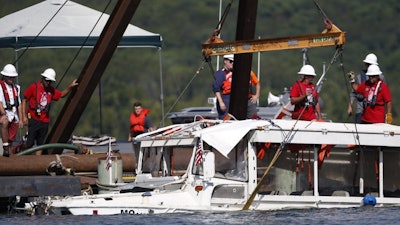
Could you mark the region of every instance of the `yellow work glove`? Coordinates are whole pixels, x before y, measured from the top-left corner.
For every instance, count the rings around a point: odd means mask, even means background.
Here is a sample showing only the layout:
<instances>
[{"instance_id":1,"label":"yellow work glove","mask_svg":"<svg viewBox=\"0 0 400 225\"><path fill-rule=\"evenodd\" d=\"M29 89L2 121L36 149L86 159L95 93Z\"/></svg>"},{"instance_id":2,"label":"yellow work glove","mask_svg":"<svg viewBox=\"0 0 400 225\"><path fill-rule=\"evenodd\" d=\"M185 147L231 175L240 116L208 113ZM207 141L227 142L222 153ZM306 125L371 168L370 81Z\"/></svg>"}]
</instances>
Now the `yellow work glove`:
<instances>
[{"instance_id":1,"label":"yellow work glove","mask_svg":"<svg viewBox=\"0 0 400 225\"><path fill-rule=\"evenodd\" d=\"M354 83L355 81L355 73L352 71L348 72L347 74L349 78L349 82L351 83Z\"/></svg>"},{"instance_id":2,"label":"yellow work glove","mask_svg":"<svg viewBox=\"0 0 400 225\"><path fill-rule=\"evenodd\" d=\"M393 120L392 118L392 114L391 113L387 113L386 116L386 118L385 119L387 124L392 124Z\"/></svg>"}]
</instances>

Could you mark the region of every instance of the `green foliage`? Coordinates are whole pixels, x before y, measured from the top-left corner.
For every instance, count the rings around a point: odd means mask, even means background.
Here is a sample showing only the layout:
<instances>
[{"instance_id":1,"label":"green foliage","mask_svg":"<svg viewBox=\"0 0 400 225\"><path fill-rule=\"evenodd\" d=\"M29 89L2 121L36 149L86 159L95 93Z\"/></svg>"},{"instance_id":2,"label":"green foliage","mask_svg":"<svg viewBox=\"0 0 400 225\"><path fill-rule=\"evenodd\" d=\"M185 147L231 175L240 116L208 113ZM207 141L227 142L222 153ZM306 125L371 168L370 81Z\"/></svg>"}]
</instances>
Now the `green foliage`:
<instances>
[{"instance_id":1,"label":"green foliage","mask_svg":"<svg viewBox=\"0 0 400 225\"><path fill-rule=\"evenodd\" d=\"M400 124L400 110L396 96L400 95L399 83L397 77L400 55L399 47L400 39L400 31L395 19L400 9L400 1L392 0L380 1L365 0L364 2L339 0L335 1L319 0L319 4L335 25L346 32L346 43L343 56L330 65L335 48L331 47L313 48L308 50L309 59L319 75L323 73L323 62L329 69L321 93L324 102L323 111L334 121L351 121L346 112L349 88L345 74L350 70L359 71L363 66L362 59L370 52L377 54L381 68L391 89L393 100L393 116L395 124ZM212 71L207 64L202 66L201 44L210 36L218 22L219 0L190 1L186 0L163 1L159 0L142 0L130 23L150 31L162 34L164 42L162 52L162 70L164 106L164 114L192 106L208 106L207 98L213 96L211 85L217 64L216 57L212 57ZM117 49L102 78L101 83L101 95L98 87L92 96L74 132L75 135L92 135L107 134L115 136L120 140L126 140L129 128L129 118L133 102L141 101L145 107L151 110L150 116L156 126L161 126L163 118L161 100L159 53L158 49L140 48ZM269 0L258 2L258 11L255 37L268 38L321 33L325 28L321 16L312 1L300 0ZM37 49L26 51L18 64L20 74L19 81L23 89L39 78L40 73L47 67L56 68L60 90L65 87L80 74L92 49L84 49L68 69L78 49ZM288 89L297 78L297 73L302 64L302 50L261 52L260 74L262 90L260 100L261 106L266 106L268 91L278 96L286 86ZM235 40L238 4L239 1L233 1L233 5L222 29L221 38L226 41ZM32 0L20 0L18 1L0 1L0 17L39 2ZM102 11L108 2L95 0L77 0L76 2ZM4 64L15 60L15 53L9 49L0 49L0 61ZM64 99L52 106L52 117L54 122L65 101ZM257 52L253 56L253 70L257 69ZM106 11L109 15L116 0ZM223 8L228 4L229 0L222 0ZM171 122L165 117L165 125ZM198 68L201 72L196 75Z\"/></svg>"}]
</instances>

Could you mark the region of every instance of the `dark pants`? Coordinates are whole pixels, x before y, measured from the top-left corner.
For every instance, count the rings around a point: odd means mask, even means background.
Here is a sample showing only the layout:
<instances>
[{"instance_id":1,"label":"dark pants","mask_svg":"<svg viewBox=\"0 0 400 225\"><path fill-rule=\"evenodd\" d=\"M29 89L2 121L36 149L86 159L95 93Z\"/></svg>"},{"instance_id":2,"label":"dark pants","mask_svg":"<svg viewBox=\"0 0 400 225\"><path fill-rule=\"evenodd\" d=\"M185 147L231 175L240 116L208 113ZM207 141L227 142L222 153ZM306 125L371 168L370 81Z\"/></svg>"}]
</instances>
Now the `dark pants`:
<instances>
[{"instance_id":1,"label":"dark pants","mask_svg":"<svg viewBox=\"0 0 400 225\"><path fill-rule=\"evenodd\" d=\"M252 102L252 99L250 98L248 99L247 114L247 119L254 119L258 118L257 111L257 104Z\"/></svg>"},{"instance_id":2,"label":"dark pants","mask_svg":"<svg viewBox=\"0 0 400 225\"><path fill-rule=\"evenodd\" d=\"M35 143L35 140L37 146L44 144L45 139L48 131L48 128L49 124L38 121L34 119L29 119L28 124L28 134L27 138L26 145L27 148L31 148Z\"/></svg>"},{"instance_id":3,"label":"dark pants","mask_svg":"<svg viewBox=\"0 0 400 225\"><path fill-rule=\"evenodd\" d=\"M224 119L227 114L228 114L229 110L230 99L230 95L228 94L226 95L221 95L223 101L226 107L226 110L224 111L222 111L219 105L219 104L218 100L216 105L217 106L218 118L220 119Z\"/></svg>"}]
</instances>

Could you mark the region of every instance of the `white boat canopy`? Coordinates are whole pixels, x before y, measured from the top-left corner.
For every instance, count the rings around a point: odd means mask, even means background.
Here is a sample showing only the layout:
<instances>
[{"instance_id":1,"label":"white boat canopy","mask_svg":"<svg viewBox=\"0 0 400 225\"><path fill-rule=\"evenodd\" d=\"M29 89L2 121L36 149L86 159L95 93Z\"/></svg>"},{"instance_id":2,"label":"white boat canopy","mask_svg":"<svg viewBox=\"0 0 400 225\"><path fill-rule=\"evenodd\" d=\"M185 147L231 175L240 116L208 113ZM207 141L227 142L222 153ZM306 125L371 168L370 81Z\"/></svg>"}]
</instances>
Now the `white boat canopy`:
<instances>
[{"instance_id":1,"label":"white boat canopy","mask_svg":"<svg viewBox=\"0 0 400 225\"><path fill-rule=\"evenodd\" d=\"M0 19L0 48L12 48L17 50L25 48L43 48L82 47L80 46L90 47L94 46L109 18L109 15L90 8L72 1L58 0L47 0L5 16ZM133 25L129 24L119 44L119 47L161 47L162 43L161 35L150 32ZM85 40L89 34L91 35L85 43ZM62 6L66 1L66 5Z\"/></svg>"}]
</instances>

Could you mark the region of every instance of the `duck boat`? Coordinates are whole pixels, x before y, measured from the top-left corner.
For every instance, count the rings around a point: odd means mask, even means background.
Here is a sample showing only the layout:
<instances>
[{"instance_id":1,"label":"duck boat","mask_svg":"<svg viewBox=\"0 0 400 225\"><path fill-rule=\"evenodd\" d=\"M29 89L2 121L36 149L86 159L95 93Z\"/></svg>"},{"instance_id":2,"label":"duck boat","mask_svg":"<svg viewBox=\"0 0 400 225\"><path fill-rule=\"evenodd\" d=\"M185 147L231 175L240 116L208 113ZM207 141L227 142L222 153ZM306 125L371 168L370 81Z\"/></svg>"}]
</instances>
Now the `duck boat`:
<instances>
[{"instance_id":1,"label":"duck boat","mask_svg":"<svg viewBox=\"0 0 400 225\"><path fill-rule=\"evenodd\" d=\"M362 124L285 120L243 120L239 121L203 120L185 124L175 124L138 136L141 146L136 180L104 193L91 195L47 197L45 204L50 213L58 214L91 215L172 213L203 211L213 212L247 210L277 210L311 208L348 208L369 205L376 207L400 206L400 181L395 172L400 168L400 127L388 124ZM175 168L177 160L186 162L187 168Z\"/></svg>"}]
</instances>

